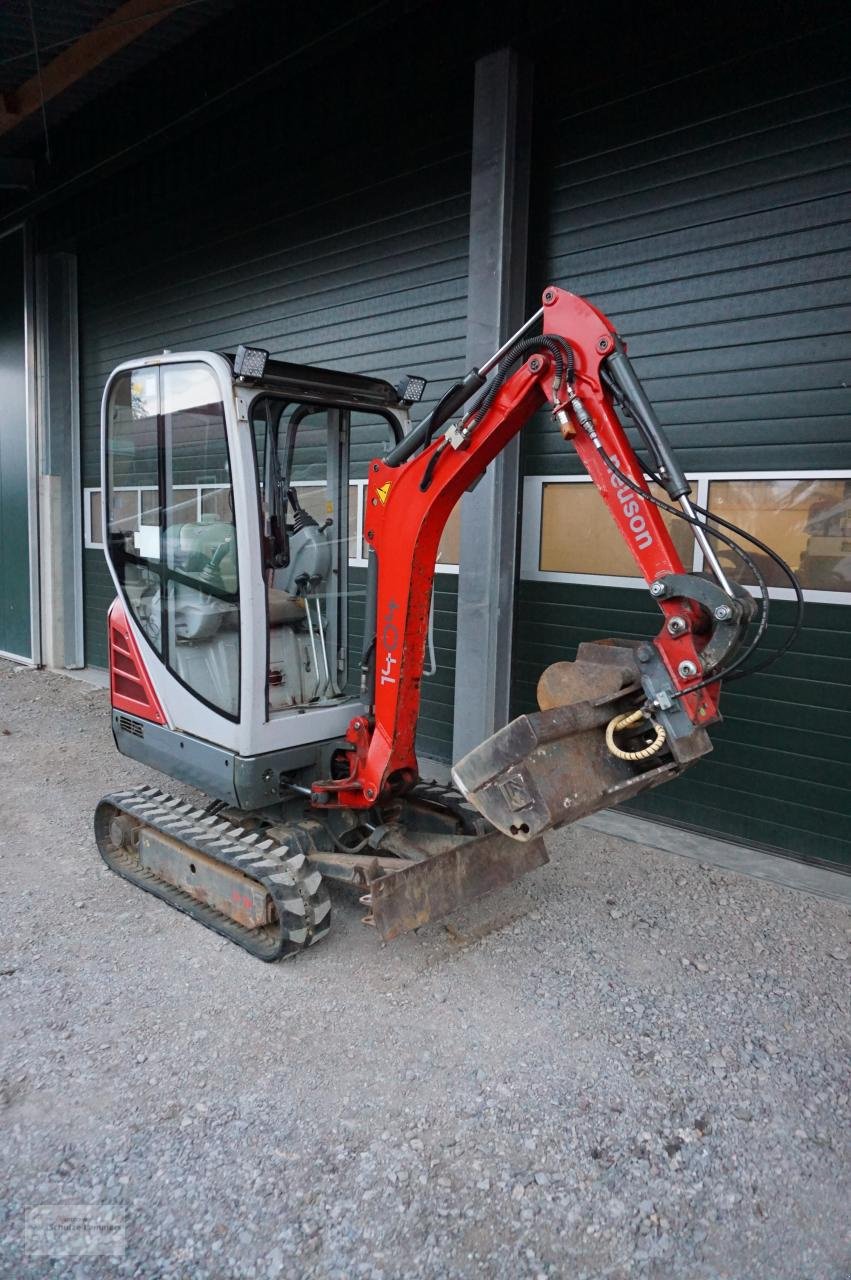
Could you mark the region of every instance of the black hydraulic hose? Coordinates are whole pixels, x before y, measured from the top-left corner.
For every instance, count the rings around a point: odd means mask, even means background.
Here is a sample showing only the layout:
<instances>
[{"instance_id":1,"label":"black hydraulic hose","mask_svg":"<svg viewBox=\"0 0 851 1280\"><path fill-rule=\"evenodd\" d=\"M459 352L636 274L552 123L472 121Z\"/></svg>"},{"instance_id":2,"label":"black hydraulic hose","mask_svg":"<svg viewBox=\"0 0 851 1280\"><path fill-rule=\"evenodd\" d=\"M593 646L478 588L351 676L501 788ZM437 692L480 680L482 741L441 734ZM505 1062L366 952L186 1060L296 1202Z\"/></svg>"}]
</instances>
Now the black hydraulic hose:
<instances>
[{"instance_id":1,"label":"black hydraulic hose","mask_svg":"<svg viewBox=\"0 0 851 1280\"><path fill-rule=\"evenodd\" d=\"M349 845L339 838L333 830L326 823L319 823L329 836L336 847L343 852L349 854L356 854L361 852L369 846L370 833L365 837L355 844Z\"/></svg>"},{"instance_id":2,"label":"black hydraulic hose","mask_svg":"<svg viewBox=\"0 0 851 1280\"><path fill-rule=\"evenodd\" d=\"M786 654L798 638L803 624L805 605L802 588L796 574L780 555L757 537L696 503L692 503L694 510L715 524L722 526L751 542L766 554L782 571L789 581L796 597L796 617L785 642L760 663L745 670L737 671L732 679L739 679L765 669Z\"/></svg>"},{"instance_id":3,"label":"black hydraulic hose","mask_svg":"<svg viewBox=\"0 0 851 1280\"><path fill-rule=\"evenodd\" d=\"M434 452L428 462L419 486L422 492L426 492L430 486L432 482L436 465L446 447L446 441L444 441Z\"/></svg>"},{"instance_id":4,"label":"black hydraulic hose","mask_svg":"<svg viewBox=\"0 0 851 1280\"><path fill-rule=\"evenodd\" d=\"M493 379L470 409L464 419L470 429L476 426L490 409L516 363L527 354L544 350L552 356L555 367L555 387L560 389L563 385L572 383L575 371L573 352L568 343L558 335L540 335L536 337L521 337L507 352L501 361ZM421 491L425 492L431 485L436 465L446 444L438 448L429 460L420 484ZM428 443L437 429L447 417L443 417L440 422L434 421L429 422L424 443Z\"/></svg>"},{"instance_id":5,"label":"black hydraulic hose","mask_svg":"<svg viewBox=\"0 0 851 1280\"><path fill-rule=\"evenodd\" d=\"M473 367L462 380L449 389L428 416L424 419L386 455L384 461L387 466L396 467L413 455L421 446L426 447L441 427L478 391L485 387L485 376ZM574 357L568 342L556 335L542 335L532 338L520 338L508 351L500 362L495 377L467 416L477 422L491 405L513 364L526 351L548 350L556 362L556 380L559 385L567 372L567 381L572 383L574 375Z\"/></svg>"},{"instance_id":6,"label":"black hydraulic hose","mask_svg":"<svg viewBox=\"0 0 851 1280\"><path fill-rule=\"evenodd\" d=\"M676 690L671 696L678 698L695 692L709 685L728 678L731 673L739 669L760 643L767 627L770 603L767 586L755 563L734 540L716 530L713 535L728 545L750 570L759 585L763 606L756 634L743 653L731 663L729 667L706 678L684 690ZM702 522L656 497L626 476L598 444L598 451L611 472L629 488L641 497L689 524L705 527Z\"/></svg>"},{"instance_id":7,"label":"black hydraulic hose","mask_svg":"<svg viewBox=\"0 0 851 1280\"><path fill-rule=\"evenodd\" d=\"M546 350L553 358L555 365L555 382L560 387L566 381L572 384L575 374L574 358L572 350L567 342L559 336L546 334L534 337L522 338L508 351L499 366L495 377L483 394L471 408L467 417L468 421L474 425L480 421L490 408L513 367L523 355Z\"/></svg>"},{"instance_id":8,"label":"black hydraulic hose","mask_svg":"<svg viewBox=\"0 0 851 1280\"><path fill-rule=\"evenodd\" d=\"M439 428L473 395L485 385L486 378L475 368L469 371L463 380L449 389L430 413L406 436L389 451L383 460L386 466L397 467L413 455L422 446L427 445Z\"/></svg>"},{"instance_id":9,"label":"black hydraulic hose","mask_svg":"<svg viewBox=\"0 0 851 1280\"><path fill-rule=\"evenodd\" d=\"M773 651L760 663L742 670L737 670L731 679L736 680L763 670L781 658L792 646L800 633L803 624L805 605L802 588L796 575L786 561L772 548L748 531L706 509L696 502L691 502L692 508L706 520L724 527L758 547L784 574L790 583L796 598L796 613L795 620L791 626L787 638L777 650ZM645 473L661 485L660 478L651 471ZM716 528L713 536L721 537Z\"/></svg>"},{"instance_id":10,"label":"black hydraulic hose","mask_svg":"<svg viewBox=\"0 0 851 1280\"><path fill-rule=\"evenodd\" d=\"M691 502L692 508L716 526L720 525L759 548L779 567L789 581L796 597L796 617L785 642L762 662L744 669L737 669L731 678L735 680L765 669L785 654L795 642L803 625L804 609L803 594L797 577L785 561L771 548L756 537L740 527L707 510L695 502ZM634 404L622 379L613 377L605 365L602 370L603 379L617 404L632 418L654 455L659 452L652 443L648 442ZM646 468L646 472L661 487L670 490L663 477ZM682 510L674 510L674 514L689 523L693 523ZM766 614L768 610L768 600L767 589L761 590ZM633 371L633 378L643 397L643 389ZM650 493L643 495L660 505ZM755 574L759 584L765 583L759 574ZM723 538L716 527L714 536ZM740 548L733 548L743 555Z\"/></svg>"}]
</instances>

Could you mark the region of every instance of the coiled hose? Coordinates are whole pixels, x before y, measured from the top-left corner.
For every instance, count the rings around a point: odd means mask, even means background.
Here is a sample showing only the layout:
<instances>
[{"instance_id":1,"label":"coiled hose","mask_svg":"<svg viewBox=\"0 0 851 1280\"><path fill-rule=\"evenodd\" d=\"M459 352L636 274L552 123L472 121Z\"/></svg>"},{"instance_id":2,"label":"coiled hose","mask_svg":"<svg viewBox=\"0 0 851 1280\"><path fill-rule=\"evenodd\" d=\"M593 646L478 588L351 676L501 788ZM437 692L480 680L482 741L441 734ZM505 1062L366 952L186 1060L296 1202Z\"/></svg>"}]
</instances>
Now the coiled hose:
<instances>
[{"instance_id":1,"label":"coiled hose","mask_svg":"<svg viewBox=\"0 0 851 1280\"><path fill-rule=\"evenodd\" d=\"M616 716L608 723L605 734L606 745L611 754L624 761L635 761L649 758L661 750L666 740L666 731L663 726L652 720L640 709L629 714ZM654 741L642 749L627 751L617 746L613 738L616 733L638 724L643 719L648 719L655 732Z\"/></svg>"}]
</instances>

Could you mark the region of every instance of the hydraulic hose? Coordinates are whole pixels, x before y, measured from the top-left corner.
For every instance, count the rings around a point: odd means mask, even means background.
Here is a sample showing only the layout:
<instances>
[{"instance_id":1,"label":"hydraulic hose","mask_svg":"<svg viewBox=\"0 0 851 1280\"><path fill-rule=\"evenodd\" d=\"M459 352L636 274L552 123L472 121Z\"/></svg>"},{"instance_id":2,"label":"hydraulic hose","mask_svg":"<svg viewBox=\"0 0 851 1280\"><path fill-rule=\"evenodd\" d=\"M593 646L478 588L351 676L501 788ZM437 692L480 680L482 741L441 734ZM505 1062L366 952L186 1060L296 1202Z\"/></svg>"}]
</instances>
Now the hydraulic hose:
<instances>
[{"instance_id":1,"label":"hydraulic hose","mask_svg":"<svg viewBox=\"0 0 851 1280\"><path fill-rule=\"evenodd\" d=\"M665 728L647 716L642 708L629 714L616 716L608 723L605 733L606 746L612 755L624 761L634 761L650 758L662 749L667 737ZM642 748L630 751L618 747L613 739L615 733L637 725L642 719L648 719L655 732L654 741Z\"/></svg>"},{"instance_id":2,"label":"hydraulic hose","mask_svg":"<svg viewBox=\"0 0 851 1280\"><path fill-rule=\"evenodd\" d=\"M739 669L760 643L767 627L769 607L768 589L764 579L756 564L732 538L716 530L713 535L729 546L744 562L759 583L763 607L756 635L744 652L724 670L713 674L684 690L677 690L671 695L677 699L726 678L734 671ZM598 439L594 439L597 449L609 470L629 488L641 497L689 524L698 524L697 519L689 517L685 512L663 501L631 480L606 453Z\"/></svg>"}]
</instances>

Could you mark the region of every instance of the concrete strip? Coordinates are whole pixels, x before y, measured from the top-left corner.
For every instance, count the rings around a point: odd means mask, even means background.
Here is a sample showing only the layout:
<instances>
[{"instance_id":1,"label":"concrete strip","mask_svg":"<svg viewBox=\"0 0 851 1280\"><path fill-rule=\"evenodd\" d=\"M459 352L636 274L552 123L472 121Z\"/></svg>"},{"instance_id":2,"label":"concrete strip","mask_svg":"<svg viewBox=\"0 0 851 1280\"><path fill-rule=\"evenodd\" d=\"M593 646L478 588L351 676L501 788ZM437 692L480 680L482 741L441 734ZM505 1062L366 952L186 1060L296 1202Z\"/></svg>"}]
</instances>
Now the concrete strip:
<instances>
[{"instance_id":1,"label":"concrete strip","mask_svg":"<svg viewBox=\"0 0 851 1280\"><path fill-rule=\"evenodd\" d=\"M727 842L611 809L594 815L577 824L642 845L692 859L706 865L721 867L748 876L851 904L851 875L800 862L793 858Z\"/></svg>"},{"instance_id":2,"label":"concrete strip","mask_svg":"<svg viewBox=\"0 0 851 1280\"><path fill-rule=\"evenodd\" d=\"M101 689L109 689L109 674L108 670L92 667L87 667L78 669L62 669L57 673Z\"/></svg>"}]
</instances>

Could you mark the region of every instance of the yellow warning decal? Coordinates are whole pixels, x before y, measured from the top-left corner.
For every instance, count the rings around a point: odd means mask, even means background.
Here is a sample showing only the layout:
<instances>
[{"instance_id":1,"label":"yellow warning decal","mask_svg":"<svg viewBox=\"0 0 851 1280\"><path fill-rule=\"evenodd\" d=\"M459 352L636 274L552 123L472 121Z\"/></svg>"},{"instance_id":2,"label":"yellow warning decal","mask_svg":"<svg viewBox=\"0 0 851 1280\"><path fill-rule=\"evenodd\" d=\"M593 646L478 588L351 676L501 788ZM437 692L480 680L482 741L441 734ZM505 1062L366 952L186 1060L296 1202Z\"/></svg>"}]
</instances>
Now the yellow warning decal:
<instances>
[{"instance_id":1,"label":"yellow warning decal","mask_svg":"<svg viewBox=\"0 0 851 1280\"><path fill-rule=\"evenodd\" d=\"M388 497L392 482L388 482L377 488L376 493L382 505L385 505Z\"/></svg>"}]
</instances>

